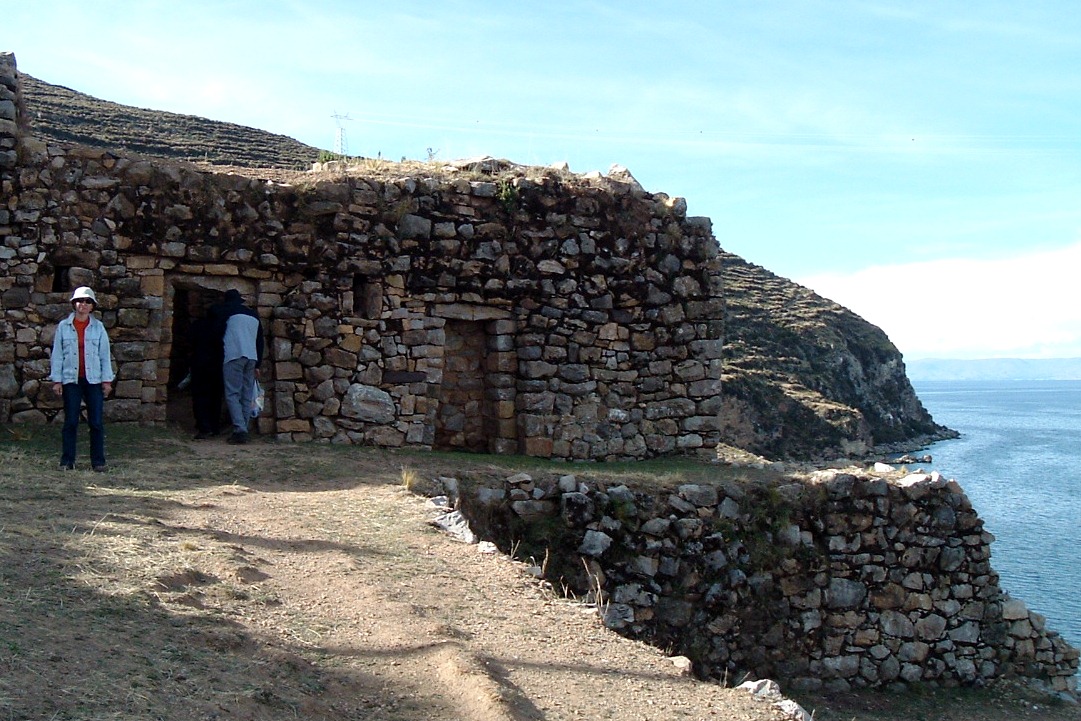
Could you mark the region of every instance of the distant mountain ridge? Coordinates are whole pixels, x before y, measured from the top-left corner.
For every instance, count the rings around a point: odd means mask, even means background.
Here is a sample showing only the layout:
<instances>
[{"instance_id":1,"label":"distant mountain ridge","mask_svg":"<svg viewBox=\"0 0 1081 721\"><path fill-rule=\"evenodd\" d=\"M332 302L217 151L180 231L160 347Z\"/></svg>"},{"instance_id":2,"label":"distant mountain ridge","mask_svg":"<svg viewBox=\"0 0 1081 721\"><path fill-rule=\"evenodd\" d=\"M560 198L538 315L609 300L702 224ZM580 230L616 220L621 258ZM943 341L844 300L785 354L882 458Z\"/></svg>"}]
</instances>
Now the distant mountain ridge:
<instances>
[{"instance_id":1,"label":"distant mountain ridge","mask_svg":"<svg viewBox=\"0 0 1081 721\"><path fill-rule=\"evenodd\" d=\"M906 362L909 378L914 381L967 380L1081 380L1081 358L1030 359L1010 358L993 358L989 359L917 359Z\"/></svg>"},{"instance_id":2,"label":"distant mountain ridge","mask_svg":"<svg viewBox=\"0 0 1081 721\"><path fill-rule=\"evenodd\" d=\"M789 280L731 254L723 253L726 298L723 390L719 410L723 444L773 459L799 459L862 455L878 449L913 448L954 433L934 422L919 400L908 379L900 353L881 330L850 311ZM138 155L212 165L211 171L240 173L265 179L292 178L311 168L320 151L290 138L252 128L190 116L136 108L107 101L19 74L31 135L56 142L101 148L123 155Z\"/></svg>"}]
</instances>

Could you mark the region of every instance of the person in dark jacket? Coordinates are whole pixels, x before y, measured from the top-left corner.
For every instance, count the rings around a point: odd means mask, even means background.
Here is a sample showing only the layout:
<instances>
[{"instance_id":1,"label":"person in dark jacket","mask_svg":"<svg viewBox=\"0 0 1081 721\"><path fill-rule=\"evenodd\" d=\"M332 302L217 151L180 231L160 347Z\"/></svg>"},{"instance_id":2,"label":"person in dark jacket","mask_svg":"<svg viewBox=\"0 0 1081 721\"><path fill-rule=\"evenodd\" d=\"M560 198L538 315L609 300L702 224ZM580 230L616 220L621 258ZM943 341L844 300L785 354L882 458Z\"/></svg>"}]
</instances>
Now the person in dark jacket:
<instances>
[{"instance_id":1,"label":"person in dark jacket","mask_svg":"<svg viewBox=\"0 0 1081 721\"><path fill-rule=\"evenodd\" d=\"M255 382L258 377L258 367L262 362L264 342L261 324L255 311L245 305L239 291L230 288L226 293L222 304L215 309L216 332L220 332L223 348L222 370L225 400L233 426L228 442L235 444L247 443L249 439L248 431L250 422Z\"/></svg>"}]
</instances>

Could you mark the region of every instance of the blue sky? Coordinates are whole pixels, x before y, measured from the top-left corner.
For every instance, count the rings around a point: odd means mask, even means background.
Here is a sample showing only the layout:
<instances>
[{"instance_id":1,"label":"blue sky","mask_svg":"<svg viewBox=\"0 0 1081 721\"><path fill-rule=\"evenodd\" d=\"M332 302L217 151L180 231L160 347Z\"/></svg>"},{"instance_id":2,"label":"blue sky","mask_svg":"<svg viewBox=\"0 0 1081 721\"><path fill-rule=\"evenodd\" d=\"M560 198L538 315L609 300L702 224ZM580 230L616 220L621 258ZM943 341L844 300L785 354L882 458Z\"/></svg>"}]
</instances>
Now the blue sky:
<instances>
[{"instance_id":1,"label":"blue sky","mask_svg":"<svg viewBox=\"0 0 1081 721\"><path fill-rule=\"evenodd\" d=\"M115 102L246 124L332 150L340 123L349 154L413 159L494 156L540 166L565 160L576 173L625 165L647 190L686 197L691 214L709 216L723 248L831 297L883 328L907 357L1081 357L1081 13L1072 2L737 1L648 3L629 0L530 3L231 0L172 2L0 0L0 49L14 52L22 72Z\"/></svg>"}]
</instances>

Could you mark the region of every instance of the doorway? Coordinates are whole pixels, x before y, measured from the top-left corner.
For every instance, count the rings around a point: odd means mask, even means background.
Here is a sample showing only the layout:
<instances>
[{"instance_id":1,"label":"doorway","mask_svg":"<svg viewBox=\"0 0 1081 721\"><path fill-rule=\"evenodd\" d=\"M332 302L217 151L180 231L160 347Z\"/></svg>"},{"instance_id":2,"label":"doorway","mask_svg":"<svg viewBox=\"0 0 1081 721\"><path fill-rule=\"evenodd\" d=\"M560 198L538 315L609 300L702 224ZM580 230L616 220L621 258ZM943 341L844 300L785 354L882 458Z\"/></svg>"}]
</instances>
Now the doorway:
<instances>
[{"instance_id":1,"label":"doorway","mask_svg":"<svg viewBox=\"0 0 1081 721\"><path fill-rule=\"evenodd\" d=\"M225 289L219 288L215 278L179 277L172 279L167 294L166 318L170 319L165 330L168 342L167 402L166 411L166 421L189 428L195 427L190 384L193 349L193 322L206 317L210 307L222 301Z\"/></svg>"},{"instance_id":2,"label":"doorway","mask_svg":"<svg viewBox=\"0 0 1081 721\"><path fill-rule=\"evenodd\" d=\"M488 452L489 446L486 429L490 427L491 411L490 404L486 398L486 334L482 322L462 320L447 320L445 327L445 343L443 381L440 389L439 408L435 422L435 448L441 450L458 450L474 452Z\"/></svg>"}]
</instances>

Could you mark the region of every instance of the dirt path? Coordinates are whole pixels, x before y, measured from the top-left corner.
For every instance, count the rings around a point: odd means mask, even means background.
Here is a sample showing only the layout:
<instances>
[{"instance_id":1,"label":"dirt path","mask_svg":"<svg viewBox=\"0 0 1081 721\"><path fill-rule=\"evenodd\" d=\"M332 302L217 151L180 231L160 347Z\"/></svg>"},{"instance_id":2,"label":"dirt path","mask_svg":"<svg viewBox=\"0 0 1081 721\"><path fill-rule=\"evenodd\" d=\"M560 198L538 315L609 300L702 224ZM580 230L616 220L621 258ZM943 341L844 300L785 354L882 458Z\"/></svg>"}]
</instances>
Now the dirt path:
<instances>
[{"instance_id":1,"label":"dirt path","mask_svg":"<svg viewBox=\"0 0 1081 721\"><path fill-rule=\"evenodd\" d=\"M189 560L206 578L235 579L246 587L248 599L219 602L251 631L284 640L297 655L334 671L336 680L318 696L318 703L349 717L400 719L449 718L489 721L520 719L764 719L780 717L745 693L690 681L657 650L605 632L590 608L557 599L511 559L456 541L429 525L437 510L390 479L336 490L261 491L244 487L211 489L165 522L198 545ZM182 601L189 587L170 591Z\"/></svg>"}]
</instances>

